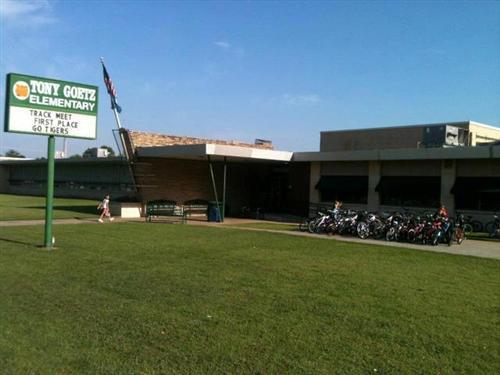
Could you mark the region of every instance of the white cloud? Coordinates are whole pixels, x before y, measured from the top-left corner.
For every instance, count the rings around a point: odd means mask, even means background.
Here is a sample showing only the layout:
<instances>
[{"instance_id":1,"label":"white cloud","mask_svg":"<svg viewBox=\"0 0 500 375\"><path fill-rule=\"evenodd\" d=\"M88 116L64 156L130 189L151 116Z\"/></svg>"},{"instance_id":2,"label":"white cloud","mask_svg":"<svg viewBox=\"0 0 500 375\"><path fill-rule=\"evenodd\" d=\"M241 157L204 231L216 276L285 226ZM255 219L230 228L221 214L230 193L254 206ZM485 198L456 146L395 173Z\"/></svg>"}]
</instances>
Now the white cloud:
<instances>
[{"instance_id":1,"label":"white cloud","mask_svg":"<svg viewBox=\"0 0 500 375\"><path fill-rule=\"evenodd\" d=\"M322 100L319 95L315 94L309 94L297 95L285 94L279 97L279 102L283 104L293 106L314 105L319 104Z\"/></svg>"},{"instance_id":2,"label":"white cloud","mask_svg":"<svg viewBox=\"0 0 500 375\"><path fill-rule=\"evenodd\" d=\"M231 44L225 41L217 41L213 44L220 48L225 49L229 49L231 48Z\"/></svg>"},{"instance_id":3,"label":"white cloud","mask_svg":"<svg viewBox=\"0 0 500 375\"><path fill-rule=\"evenodd\" d=\"M14 21L11 23L15 26L25 27L26 26L36 26L48 24L56 22L56 18L52 15L52 7L48 0L29 0L25 1L15 0L0 0L0 14L3 22Z\"/></svg>"}]
</instances>

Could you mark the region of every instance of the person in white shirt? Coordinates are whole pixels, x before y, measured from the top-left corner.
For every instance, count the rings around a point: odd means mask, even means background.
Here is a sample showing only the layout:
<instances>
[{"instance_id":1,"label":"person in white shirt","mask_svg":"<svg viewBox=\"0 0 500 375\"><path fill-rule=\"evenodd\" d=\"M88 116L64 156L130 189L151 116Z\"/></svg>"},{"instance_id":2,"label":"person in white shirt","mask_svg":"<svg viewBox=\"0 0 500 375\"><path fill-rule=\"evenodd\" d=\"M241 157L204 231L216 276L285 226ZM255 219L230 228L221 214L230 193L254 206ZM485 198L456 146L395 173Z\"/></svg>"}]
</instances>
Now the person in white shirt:
<instances>
[{"instance_id":1,"label":"person in white shirt","mask_svg":"<svg viewBox=\"0 0 500 375\"><path fill-rule=\"evenodd\" d=\"M103 218L106 217L111 221L115 220L113 219L115 218L111 217L109 206L109 200L110 198L109 193L108 196L107 194L101 203L100 202L97 208L102 210L101 214L98 220L101 223L103 223Z\"/></svg>"}]
</instances>

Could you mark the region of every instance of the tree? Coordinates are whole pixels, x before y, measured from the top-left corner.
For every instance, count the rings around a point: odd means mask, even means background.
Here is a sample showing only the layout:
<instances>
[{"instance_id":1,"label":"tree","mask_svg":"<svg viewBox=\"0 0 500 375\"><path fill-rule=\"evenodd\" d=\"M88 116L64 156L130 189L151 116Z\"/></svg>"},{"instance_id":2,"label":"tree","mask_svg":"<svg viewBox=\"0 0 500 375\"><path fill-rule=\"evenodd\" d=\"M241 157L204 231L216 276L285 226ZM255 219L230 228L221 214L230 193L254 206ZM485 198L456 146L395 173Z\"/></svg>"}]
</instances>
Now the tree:
<instances>
[{"instance_id":1,"label":"tree","mask_svg":"<svg viewBox=\"0 0 500 375\"><path fill-rule=\"evenodd\" d=\"M82 157L84 158L88 158L95 157L97 153L97 148L95 147L91 148L88 148L83 152Z\"/></svg>"},{"instance_id":2,"label":"tree","mask_svg":"<svg viewBox=\"0 0 500 375\"><path fill-rule=\"evenodd\" d=\"M82 156L84 158L96 157L97 155L97 149L96 147L86 149L83 153ZM115 156L115 153L113 149L109 146L104 145L99 148L104 149L105 149L109 152L108 153L107 157L111 157Z\"/></svg>"},{"instance_id":3,"label":"tree","mask_svg":"<svg viewBox=\"0 0 500 375\"><path fill-rule=\"evenodd\" d=\"M114 157L115 155L115 153L113 149L112 148L112 147L105 145L103 145L100 147L108 150L108 157Z\"/></svg>"},{"instance_id":4,"label":"tree","mask_svg":"<svg viewBox=\"0 0 500 375\"><path fill-rule=\"evenodd\" d=\"M11 149L7 151L5 155L7 157L25 158L26 157L17 151L13 149Z\"/></svg>"},{"instance_id":5,"label":"tree","mask_svg":"<svg viewBox=\"0 0 500 375\"><path fill-rule=\"evenodd\" d=\"M80 159L83 157L79 154L76 154L69 156L69 159Z\"/></svg>"}]
</instances>

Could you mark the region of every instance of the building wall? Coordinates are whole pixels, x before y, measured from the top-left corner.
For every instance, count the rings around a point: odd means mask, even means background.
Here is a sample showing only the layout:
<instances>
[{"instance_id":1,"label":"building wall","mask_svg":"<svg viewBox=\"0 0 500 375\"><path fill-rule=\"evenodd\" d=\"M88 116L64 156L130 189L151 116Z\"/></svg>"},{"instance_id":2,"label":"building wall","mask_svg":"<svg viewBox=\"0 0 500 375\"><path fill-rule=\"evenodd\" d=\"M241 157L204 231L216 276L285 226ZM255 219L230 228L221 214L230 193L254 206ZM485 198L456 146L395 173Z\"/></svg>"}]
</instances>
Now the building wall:
<instances>
[{"instance_id":1,"label":"building wall","mask_svg":"<svg viewBox=\"0 0 500 375\"><path fill-rule=\"evenodd\" d=\"M293 163L289 165L290 170L289 171L289 190L287 198L289 202L290 213L298 215L303 215L308 212L309 194L309 189L310 163L304 163Z\"/></svg>"},{"instance_id":2,"label":"building wall","mask_svg":"<svg viewBox=\"0 0 500 375\"><path fill-rule=\"evenodd\" d=\"M0 193L8 193L9 191L9 183L8 181L9 177L9 168L5 165L0 165Z\"/></svg>"},{"instance_id":3,"label":"building wall","mask_svg":"<svg viewBox=\"0 0 500 375\"><path fill-rule=\"evenodd\" d=\"M487 126L482 126L478 124L472 122L469 126L469 130L471 141L471 146L475 146L479 143L487 143L495 141L500 139L500 128L495 128Z\"/></svg>"},{"instance_id":4,"label":"building wall","mask_svg":"<svg viewBox=\"0 0 500 375\"><path fill-rule=\"evenodd\" d=\"M128 135L134 147L148 147L163 146L182 145L205 144L234 145L233 146L257 148L272 150L273 148L271 141L258 142L253 144L239 141L218 140L201 138L160 134L145 132L129 130Z\"/></svg>"},{"instance_id":5,"label":"building wall","mask_svg":"<svg viewBox=\"0 0 500 375\"><path fill-rule=\"evenodd\" d=\"M394 149L419 148L422 141L424 129L430 126L438 126L447 125L468 129L470 134L471 147L481 143L486 143L500 140L500 128L498 128L473 122L451 122L453 123L431 124L425 124L421 125L397 127L354 130L330 131L321 132L320 147L320 151L324 152L333 151L374 150Z\"/></svg>"},{"instance_id":6,"label":"building wall","mask_svg":"<svg viewBox=\"0 0 500 375\"><path fill-rule=\"evenodd\" d=\"M108 192L113 198L130 197L135 196L131 179L127 165L119 160L109 161L99 161L91 160L87 161L79 160L75 161L64 159L55 161L55 173L54 194L58 197L98 199ZM5 191L12 194L46 196L46 161L24 161L15 163L1 164L0 170L7 169L8 173L7 182L8 186Z\"/></svg>"},{"instance_id":7,"label":"building wall","mask_svg":"<svg viewBox=\"0 0 500 375\"><path fill-rule=\"evenodd\" d=\"M441 173L441 160L404 160L402 161L381 161L381 175L384 176L439 176Z\"/></svg>"},{"instance_id":8,"label":"building wall","mask_svg":"<svg viewBox=\"0 0 500 375\"><path fill-rule=\"evenodd\" d=\"M311 162L310 165L310 173L309 196L309 202L312 204L319 204L321 201L320 196L320 192L315 187L318 182L319 182L321 175L321 162Z\"/></svg>"},{"instance_id":9,"label":"building wall","mask_svg":"<svg viewBox=\"0 0 500 375\"><path fill-rule=\"evenodd\" d=\"M320 149L321 152L334 151L368 150L385 149L410 148L417 148L422 139L423 130L425 126L385 128L364 130L352 130L328 132L321 132Z\"/></svg>"},{"instance_id":10,"label":"building wall","mask_svg":"<svg viewBox=\"0 0 500 375\"><path fill-rule=\"evenodd\" d=\"M335 175L340 176L344 175L349 176L349 175L356 176L364 176L368 175L368 170L369 162L365 161L354 161L350 162L338 161L333 161L329 162L321 162L321 175Z\"/></svg>"},{"instance_id":11,"label":"building wall","mask_svg":"<svg viewBox=\"0 0 500 375\"><path fill-rule=\"evenodd\" d=\"M451 213L455 214L455 197L451 192L457 177L500 177L500 164L499 159L465 159L451 160L445 159L441 160L405 160L361 162L357 161L347 162L311 162L310 202L313 206L318 203L323 204L328 204L332 202L320 202L320 195L315 186L322 175L369 175L367 205L353 204L346 204L349 209L367 209L375 211L385 210L389 211L401 209L401 207L381 205L379 193L375 189L382 176L439 176L441 180L440 201L448 207ZM463 210L461 208L460 212L470 215L483 222L491 220L491 211ZM431 210L436 207L427 207ZM418 210L423 208L414 208ZM315 213L314 209L311 214Z\"/></svg>"},{"instance_id":12,"label":"building wall","mask_svg":"<svg viewBox=\"0 0 500 375\"><path fill-rule=\"evenodd\" d=\"M466 160L456 160L456 173L457 177L493 177L500 176L500 159L480 159L470 160L464 159Z\"/></svg>"},{"instance_id":13,"label":"building wall","mask_svg":"<svg viewBox=\"0 0 500 375\"><path fill-rule=\"evenodd\" d=\"M210 174L208 162L204 161L178 160L161 158L140 158L135 174L137 183L139 187L139 196L142 201L147 201L161 199L166 199L175 201L181 204L185 201L194 199L215 200L215 198L211 184Z\"/></svg>"}]
</instances>

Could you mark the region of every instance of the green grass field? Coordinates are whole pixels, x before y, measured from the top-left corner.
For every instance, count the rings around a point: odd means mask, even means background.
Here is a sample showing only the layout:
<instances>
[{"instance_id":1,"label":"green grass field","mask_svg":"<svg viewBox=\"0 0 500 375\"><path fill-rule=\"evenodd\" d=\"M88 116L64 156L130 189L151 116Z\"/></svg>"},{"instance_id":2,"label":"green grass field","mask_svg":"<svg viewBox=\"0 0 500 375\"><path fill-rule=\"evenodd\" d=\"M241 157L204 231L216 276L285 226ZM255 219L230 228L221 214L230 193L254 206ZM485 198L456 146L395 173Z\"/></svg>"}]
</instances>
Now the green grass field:
<instances>
[{"instance_id":1,"label":"green grass field","mask_svg":"<svg viewBox=\"0 0 500 375\"><path fill-rule=\"evenodd\" d=\"M266 223L268 222L255 222L257 223L253 223L235 224L229 226L234 227L248 228L259 229L278 230L287 231L298 231L298 224L278 223L272 222Z\"/></svg>"},{"instance_id":2,"label":"green grass field","mask_svg":"<svg viewBox=\"0 0 500 375\"><path fill-rule=\"evenodd\" d=\"M45 219L45 197L25 196L18 195L0 194L0 220L24 220ZM96 208L99 202L96 200L70 199L64 198L55 198L53 204L54 208L53 213L53 218L58 219L95 217L99 214Z\"/></svg>"},{"instance_id":3,"label":"green grass field","mask_svg":"<svg viewBox=\"0 0 500 375\"><path fill-rule=\"evenodd\" d=\"M3 374L38 373L70 374L161 373L201 374L212 373L310 374L383 373L443 373L498 374L500 370L498 319L499 315L500 261L493 260L275 234L175 224L116 223L106 224L59 225L54 227L57 249L49 252L35 247L43 239L43 226L0 228L0 366Z\"/></svg>"}]
</instances>

